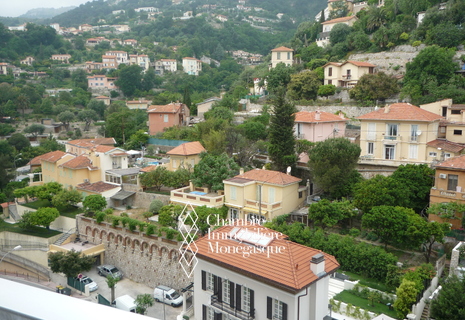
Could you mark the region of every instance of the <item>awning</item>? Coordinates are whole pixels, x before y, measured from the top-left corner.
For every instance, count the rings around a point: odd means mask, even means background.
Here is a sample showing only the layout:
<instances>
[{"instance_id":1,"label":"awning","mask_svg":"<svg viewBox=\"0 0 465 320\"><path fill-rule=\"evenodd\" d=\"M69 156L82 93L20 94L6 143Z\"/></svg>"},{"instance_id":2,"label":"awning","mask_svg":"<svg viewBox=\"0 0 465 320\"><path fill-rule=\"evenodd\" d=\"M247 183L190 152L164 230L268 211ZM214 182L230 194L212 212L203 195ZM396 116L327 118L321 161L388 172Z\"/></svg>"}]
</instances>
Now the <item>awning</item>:
<instances>
[{"instance_id":1,"label":"awning","mask_svg":"<svg viewBox=\"0 0 465 320\"><path fill-rule=\"evenodd\" d=\"M123 191L119 191L119 192L112 196L111 195L111 199L116 200L123 200L135 194L135 192Z\"/></svg>"},{"instance_id":2,"label":"awning","mask_svg":"<svg viewBox=\"0 0 465 320\"><path fill-rule=\"evenodd\" d=\"M243 210L245 211L259 214L259 213L263 215L267 213L267 210L262 209L260 212L258 209L249 207L244 207Z\"/></svg>"}]
</instances>

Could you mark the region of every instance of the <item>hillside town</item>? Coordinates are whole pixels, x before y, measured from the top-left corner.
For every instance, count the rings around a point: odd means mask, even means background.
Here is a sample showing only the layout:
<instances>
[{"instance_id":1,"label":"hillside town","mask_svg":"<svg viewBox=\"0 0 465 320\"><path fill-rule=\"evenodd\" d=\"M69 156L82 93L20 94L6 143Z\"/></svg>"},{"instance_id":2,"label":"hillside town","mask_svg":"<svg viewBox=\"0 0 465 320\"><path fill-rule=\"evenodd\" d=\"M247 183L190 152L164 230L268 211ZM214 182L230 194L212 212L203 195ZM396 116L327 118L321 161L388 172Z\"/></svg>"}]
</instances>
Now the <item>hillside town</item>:
<instances>
[{"instance_id":1,"label":"hillside town","mask_svg":"<svg viewBox=\"0 0 465 320\"><path fill-rule=\"evenodd\" d=\"M461 27L461 1L412 5L403 0L398 2L330 0L308 12L293 0L287 6L248 0L188 3L174 0L149 6L147 1L92 1L49 19L27 21L22 18L14 25L0 23L0 288L0 319L97 319L103 316L118 319L194 319L425 320L463 319L465 279L465 88L465 34Z\"/></svg>"}]
</instances>

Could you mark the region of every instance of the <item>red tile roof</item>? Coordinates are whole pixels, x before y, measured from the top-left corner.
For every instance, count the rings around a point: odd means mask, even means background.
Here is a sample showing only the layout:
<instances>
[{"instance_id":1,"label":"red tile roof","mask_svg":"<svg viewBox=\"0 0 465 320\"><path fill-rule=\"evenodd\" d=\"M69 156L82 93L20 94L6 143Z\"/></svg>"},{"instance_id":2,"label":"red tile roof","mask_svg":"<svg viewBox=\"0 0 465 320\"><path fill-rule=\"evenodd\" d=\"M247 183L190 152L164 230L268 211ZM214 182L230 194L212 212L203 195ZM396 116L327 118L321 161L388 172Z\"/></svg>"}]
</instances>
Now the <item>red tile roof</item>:
<instances>
[{"instance_id":1,"label":"red tile roof","mask_svg":"<svg viewBox=\"0 0 465 320\"><path fill-rule=\"evenodd\" d=\"M340 267L334 256L325 253L319 250L289 241L285 235L256 224L245 226L240 226L236 228L264 236L268 235L268 242L264 250L257 246L229 238L228 236L235 226L223 226L213 231L209 234L195 241L198 249L196 257L251 278L286 291L295 293L319 280L319 276L311 272L310 263L312 257L318 254L323 254L325 266L323 276L333 273ZM227 254L215 248L231 248ZM251 253L246 258L244 252Z\"/></svg>"},{"instance_id":2,"label":"red tile roof","mask_svg":"<svg viewBox=\"0 0 465 320\"><path fill-rule=\"evenodd\" d=\"M343 17L330 20L320 23L323 25L329 24L333 24L345 22L349 21L355 18L356 19L357 19L356 16L346 16L348 17Z\"/></svg>"},{"instance_id":3,"label":"red tile roof","mask_svg":"<svg viewBox=\"0 0 465 320\"><path fill-rule=\"evenodd\" d=\"M98 145L91 149L97 152L104 153L114 150L119 148L117 148L112 146L104 145Z\"/></svg>"},{"instance_id":4,"label":"red tile roof","mask_svg":"<svg viewBox=\"0 0 465 320\"><path fill-rule=\"evenodd\" d=\"M434 113L430 112L408 103L395 103L358 117L356 119L365 120L383 120L418 121L425 121L430 122L442 119L443 117Z\"/></svg>"},{"instance_id":5,"label":"red tile roof","mask_svg":"<svg viewBox=\"0 0 465 320\"><path fill-rule=\"evenodd\" d=\"M174 148L166 153L168 154L166 155L185 155L183 156L194 155L199 154L206 151L206 149L202 146L200 142L196 141L192 142L188 142L184 143L179 146Z\"/></svg>"},{"instance_id":6,"label":"red tile roof","mask_svg":"<svg viewBox=\"0 0 465 320\"><path fill-rule=\"evenodd\" d=\"M465 155L461 155L449 159L440 163L437 166L436 164L436 168L443 169L448 169L446 168L454 169L458 169L465 170Z\"/></svg>"},{"instance_id":7,"label":"red tile roof","mask_svg":"<svg viewBox=\"0 0 465 320\"><path fill-rule=\"evenodd\" d=\"M153 105L149 106L147 112L150 113L178 113L180 110L183 104L181 103L169 103L171 104L163 105Z\"/></svg>"},{"instance_id":8,"label":"red tile roof","mask_svg":"<svg viewBox=\"0 0 465 320\"><path fill-rule=\"evenodd\" d=\"M284 47L286 46L282 46L271 50L271 52L293 52L294 50L290 48Z\"/></svg>"},{"instance_id":9,"label":"red tile roof","mask_svg":"<svg viewBox=\"0 0 465 320\"><path fill-rule=\"evenodd\" d=\"M458 153L462 152L465 148L465 144L462 144L449 141L442 139L438 139L427 142L429 143L426 144L430 147L436 148L440 148L445 151L456 153Z\"/></svg>"},{"instance_id":10,"label":"red tile roof","mask_svg":"<svg viewBox=\"0 0 465 320\"><path fill-rule=\"evenodd\" d=\"M85 155L82 155L78 156L73 159L66 162L59 166L71 169L80 169L89 168L90 170L94 170L98 167L94 167L91 160Z\"/></svg>"},{"instance_id":11,"label":"red tile roof","mask_svg":"<svg viewBox=\"0 0 465 320\"><path fill-rule=\"evenodd\" d=\"M252 170L248 171L243 174L238 175L230 179L224 180L227 181L236 182L240 180L233 181L236 179L246 179L250 181L255 181L273 184L282 185L287 185L300 182L302 180L296 177L280 172L271 170L257 169Z\"/></svg>"},{"instance_id":12,"label":"red tile roof","mask_svg":"<svg viewBox=\"0 0 465 320\"><path fill-rule=\"evenodd\" d=\"M361 67L376 67L376 65L366 62L358 61L357 61L349 60L345 62L342 65L349 63L350 63L356 66Z\"/></svg>"},{"instance_id":13,"label":"red tile roof","mask_svg":"<svg viewBox=\"0 0 465 320\"><path fill-rule=\"evenodd\" d=\"M318 120L316 119L317 113L317 111L312 112L306 111L300 111L295 114L295 122L311 122L309 123L318 122L344 122L349 120L345 118L341 118L340 116L330 113L326 112L318 111L320 114L320 119Z\"/></svg>"},{"instance_id":14,"label":"red tile roof","mask_svg":"<svg viewBox=\"0 0 465 320\"><path fill-rule=\"evenodd\" d=\"M141 169L140 168L140 172L150 172L156 170L156 168L159 166L157 165L152 165L145 167Z\"/></svg>"},{"instance_id":15,"label":"red tile roof","mask_svg":"<svg viewBox=\"0 0 465 320\"><path fill-rule=\"evenodd\" d=\"M78 139L70 141L67 142L67 144L73 145L75 146L89 148L94 147L98 145L110 145L115 146L116 142L114 138L97 138L93 139Z\"/></svg>"},{"instance_id":16,"label":"red tile roof","mask_svg":"<svg viewBox=\"0 0 465 320\"><path fill-rule=\"evenodd\" d=\"M42 160L45 161L54 163L60 159L65 155L68 153L61 151L53 151L36 157L30 160L29 165L40 165Z\"/></svg>"},{"instance_id":17,"label":"red tile roof","mask_svg":"<svg viewBox=\"0 0 465 320\"><path fill-rule=\"evenodd\" d=\"M119 186L117 185L111 184L101 181L93 183L85 183L79 184L75 187L78 189L94 192L100 193L117 188L119 188Z\"/></svg>"}]
</instances>

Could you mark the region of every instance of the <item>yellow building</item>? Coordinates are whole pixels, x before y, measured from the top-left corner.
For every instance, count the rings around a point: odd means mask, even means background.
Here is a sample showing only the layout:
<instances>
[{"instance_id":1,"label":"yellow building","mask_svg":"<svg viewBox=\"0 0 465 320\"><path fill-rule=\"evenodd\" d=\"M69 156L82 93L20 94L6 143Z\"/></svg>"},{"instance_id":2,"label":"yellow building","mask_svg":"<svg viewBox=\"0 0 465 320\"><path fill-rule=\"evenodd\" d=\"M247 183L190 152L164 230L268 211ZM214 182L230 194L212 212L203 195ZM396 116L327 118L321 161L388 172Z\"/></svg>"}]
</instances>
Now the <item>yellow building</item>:
<instances>
[{"instance_id":1,"label":"yellow building","mask_svg":"<svg viewBox=\"0 0 465 320\"><path fill-rule=\"evenodd\" d=\"M430 204L454 202L465 204L465 155L461 155L447 160L440 163L435 166L436 171L435 176L435 183L430 192ZM447 219L447 222L451 223L453 229L458 229L462 227L461 221L462 217L462 213L458 213L455 219ZM443 222L445 221L438 216L430 213L429 218L430 221L436 221Z\"/></svg>"},{"instance_id":2,"label":"yellow building","mask_svg":"<svg viewBox=\"0 0 465 320\"><path fill-rule=\"evenodd\" d=\"M259 169L253 169L229 179L224 180L224 204L229 207L228 219L263 219L270 220L277 216L289 213L302 205L306 197L306 186L298 186L302 180L291 175L276 171Z\"/></svg>"},{"instance_id":3,"label":"yellow building","mask_svg":"<svg viewBox=\"0 0 465 320\"><path fill-rule=\"evenodd\" d=\"M168 170L175 171L179 168L183 168L188 169L192 171L195 165L199 163L200 159L200 154L207 151L206 150L199 141L195 141L193 142L187 142L180 145L171 150L166 154L170 156L170 161L167 165Z\"/></svg>"},{"instance_id":4,"label":"yellow building","mask_svg":"<svg viewBox=\"0 0 465 320\"><path fill-rule=\"evenodd\" d=\"M293 49L282 46L271 50L271 68L275 68L277 64L282 63L283 63L287 66L292 66L294 57L294 51Z\"/></svg>"},{"instance_id":5,"label":"yellow building","mask_svg":"<svg viewBox=\"0 0 465 320\"><path fill-rule=\"evenodd\" d=\"M443 117L434 113L424 110L408 103L396 103L358 117L361 123L360 142L361 151L360 164L367 164L393 166L397 167L403 164L413 164L430 163L435 160L437 155L430 153L437 150L427 145L429 142L437 139L439 123Z\"/></svg>"}]
</instances>

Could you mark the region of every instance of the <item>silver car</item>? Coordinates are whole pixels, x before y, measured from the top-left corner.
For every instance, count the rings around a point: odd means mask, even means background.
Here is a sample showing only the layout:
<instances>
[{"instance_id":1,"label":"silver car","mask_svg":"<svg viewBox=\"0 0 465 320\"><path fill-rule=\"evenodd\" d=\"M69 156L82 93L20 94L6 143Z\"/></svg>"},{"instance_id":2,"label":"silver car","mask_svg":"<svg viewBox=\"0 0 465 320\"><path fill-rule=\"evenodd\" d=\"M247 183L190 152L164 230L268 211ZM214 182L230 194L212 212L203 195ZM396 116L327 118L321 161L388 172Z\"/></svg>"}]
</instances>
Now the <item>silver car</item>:
<instances>
[{"instance_id":1,"label":"silver car","mask_svg":"<svg viewBox=\"0 0 465 320\"><path fill-rule=\"evenodd\" d=\"M109 275L113 276L113 277L121 279L123 278L123 274L119 269L112 265L103 265L97 267L98 273L100 275L106 277Z\"/></svg>"},{"instance_id":2,"label":"silver car","mask_svg":"<svg viewBox=\"0 0 465 320\"><path fill-rule=\"evenodd\" d=\"M82 277L77 277L76 276L75 281L78 281L84 284L89 286L89 291L92 292L98 289L98 287L97 283L93 281L94 280L89 277L85 276L80 276Z\"/></svg>"}]
</instances>

